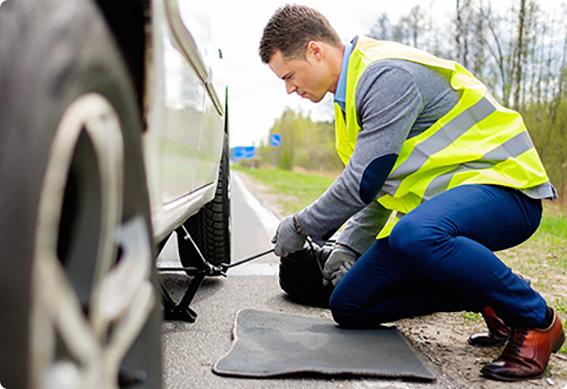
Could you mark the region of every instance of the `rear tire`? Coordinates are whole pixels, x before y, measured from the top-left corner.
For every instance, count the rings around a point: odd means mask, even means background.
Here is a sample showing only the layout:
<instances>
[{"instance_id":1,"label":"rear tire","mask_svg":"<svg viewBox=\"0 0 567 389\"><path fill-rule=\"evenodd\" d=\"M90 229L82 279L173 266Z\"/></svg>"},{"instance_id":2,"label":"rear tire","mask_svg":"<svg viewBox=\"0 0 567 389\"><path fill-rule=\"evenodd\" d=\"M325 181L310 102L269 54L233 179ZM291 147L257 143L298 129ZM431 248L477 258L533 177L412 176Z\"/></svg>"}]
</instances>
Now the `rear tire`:
<instances>
[{"instance_id":1,"label":"rear tire","mask_svg":"<svg viewBox=\"0 0 567 389\"><path fill-rule=\"evenodd\" d=\"M229 158L228 137L225 133L223 149L219 170L218 181L214 199L206 205L195 215L186 221L184 225L206 260L213 265L227 264L231 262L231 226L230 203L230 171ZM200 263L199 257L191 242L183 239L183 233L179 230L177 234L180 260L183 266L188 267L195 266Z\"/></svg>"}]
</instances>

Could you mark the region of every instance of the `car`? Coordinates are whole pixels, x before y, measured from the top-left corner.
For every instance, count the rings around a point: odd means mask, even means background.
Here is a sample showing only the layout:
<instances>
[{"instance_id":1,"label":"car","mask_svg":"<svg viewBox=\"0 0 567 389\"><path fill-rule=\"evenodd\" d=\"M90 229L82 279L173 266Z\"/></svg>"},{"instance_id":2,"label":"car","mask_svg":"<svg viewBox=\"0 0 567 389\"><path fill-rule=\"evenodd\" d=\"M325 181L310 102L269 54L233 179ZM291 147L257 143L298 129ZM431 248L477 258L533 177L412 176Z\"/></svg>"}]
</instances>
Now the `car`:
<instances>
[{"instance_id":1,"label":"car","mask_svg":"<svg viewBox=\"0 0 567 389\"><path fill-rule=\"evenodd\" d=\"M189 233L199 250L190 241L178 238L181 263L188 268L199 262L197 250L214 266L230 262L230 178L228 154L228 92L222 70L222 55L205 17L192 14L187 2L167 0L97 1L93 0L0 0L0 245L3 254L0 263L0 384L9 388L113 388L120 386L155 388L161 386L160 331L162 316L155 259L161 246L177 230Z\"/></svg>"}]
</instances>

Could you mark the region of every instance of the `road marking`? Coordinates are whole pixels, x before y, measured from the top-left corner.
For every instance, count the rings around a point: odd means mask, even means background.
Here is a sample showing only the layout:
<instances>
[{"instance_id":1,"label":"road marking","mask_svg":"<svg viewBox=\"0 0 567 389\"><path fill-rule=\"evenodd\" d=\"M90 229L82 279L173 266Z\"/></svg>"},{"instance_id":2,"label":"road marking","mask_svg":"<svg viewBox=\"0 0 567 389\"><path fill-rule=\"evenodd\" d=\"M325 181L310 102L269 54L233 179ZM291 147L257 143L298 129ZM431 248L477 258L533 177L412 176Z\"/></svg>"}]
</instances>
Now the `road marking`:
<instances>
[{"instance_id":1,"label":"road marking","mask_svg":"<svg viewBox=\"0 0 567 389\"><path fill-rule=\"evenodd\" d=\"M262 204L253 193L250 192L240 177L238 173L232 175L233 182L237 185L243 196L245 202L257 216L261 225L267 232L270 237L274 234L279 224L279 218ZM279 260L278 262L272 253L261 262L253 262L247 263L229 270L228 274L236 276L277 276L279 273ZM264 262L267 258L271 258L274 262Z\"/></svg>"},{"instance_id":2,"label":"road marking","mask_svg":"<svg viewBox=\"0 0 567 389\"><path fill-rule=\"evenodd\" d=\"M279 273L279 263L255 263L251 262L228 270L228 276L277 276Z\"/></svg>"},{"instance_id":3,"label":"road marking","mask_svg":"<svg viewBox=\"0 0 567 389\"><path fill-rule=\"evenodd\" d=\"M243 182L239 175L233 173L232 178L236 183L242 192L244 199L248 205L252 208L257 215L260 221L270 236L274 234L280 222L276 215L260 203L260 202L248 189Z\"/></svg>"}]
</instances>

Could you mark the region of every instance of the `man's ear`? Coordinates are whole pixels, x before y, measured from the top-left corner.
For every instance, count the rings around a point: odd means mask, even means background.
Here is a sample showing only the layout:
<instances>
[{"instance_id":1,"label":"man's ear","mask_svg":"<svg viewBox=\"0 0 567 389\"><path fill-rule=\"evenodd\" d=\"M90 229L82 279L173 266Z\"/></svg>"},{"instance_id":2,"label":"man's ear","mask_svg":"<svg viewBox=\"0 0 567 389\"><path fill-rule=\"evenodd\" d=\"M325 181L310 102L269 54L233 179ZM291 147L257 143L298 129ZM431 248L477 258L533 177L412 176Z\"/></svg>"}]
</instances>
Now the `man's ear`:
<instances>
[{"instance_id":1,"label":"man's ear","mask_svg":"<svg viewBox=\"0 0 567 389\"><path fill-rule=\"evenodd\" d=\"M323 48L320 42L312 40L308 42L307 47L307 53L313 56L316 60L320 60L322 57L323 52Z\"/></svg>"}]
</instances>

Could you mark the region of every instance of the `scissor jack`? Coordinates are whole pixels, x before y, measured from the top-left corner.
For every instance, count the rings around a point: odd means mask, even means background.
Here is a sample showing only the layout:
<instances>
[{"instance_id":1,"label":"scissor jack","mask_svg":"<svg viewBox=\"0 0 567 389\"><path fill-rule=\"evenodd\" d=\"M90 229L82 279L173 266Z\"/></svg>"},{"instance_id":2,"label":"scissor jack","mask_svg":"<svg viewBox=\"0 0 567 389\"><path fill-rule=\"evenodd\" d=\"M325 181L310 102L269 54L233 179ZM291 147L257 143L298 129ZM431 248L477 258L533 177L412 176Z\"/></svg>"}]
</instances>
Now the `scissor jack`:
<instances>
[{"instance_id":1,"label":"scissor jack","mask_svg":"<svg viewBox=\"0 0 567 389\"><path fill-rule=\"evenodd\" d=\"M160 276L160 287L162 298L162 302L165 320L184 321L192 323L196 320L197 314L190 306L192 301L205 278L209 276L226 276L228 269L245 263L271 253L274 249L268 250L240 260L230 264L223 263L217 266L212 264L207 261L183 224L177 233L183 233L183 239L189 241L194 247L198 257L198 262L197 266L185 267L167 267L157 268L159 273L168 272L185 272L188 276L192 278L179 303L176 303L165 286Z\"/></svg>"}]
</instances>

